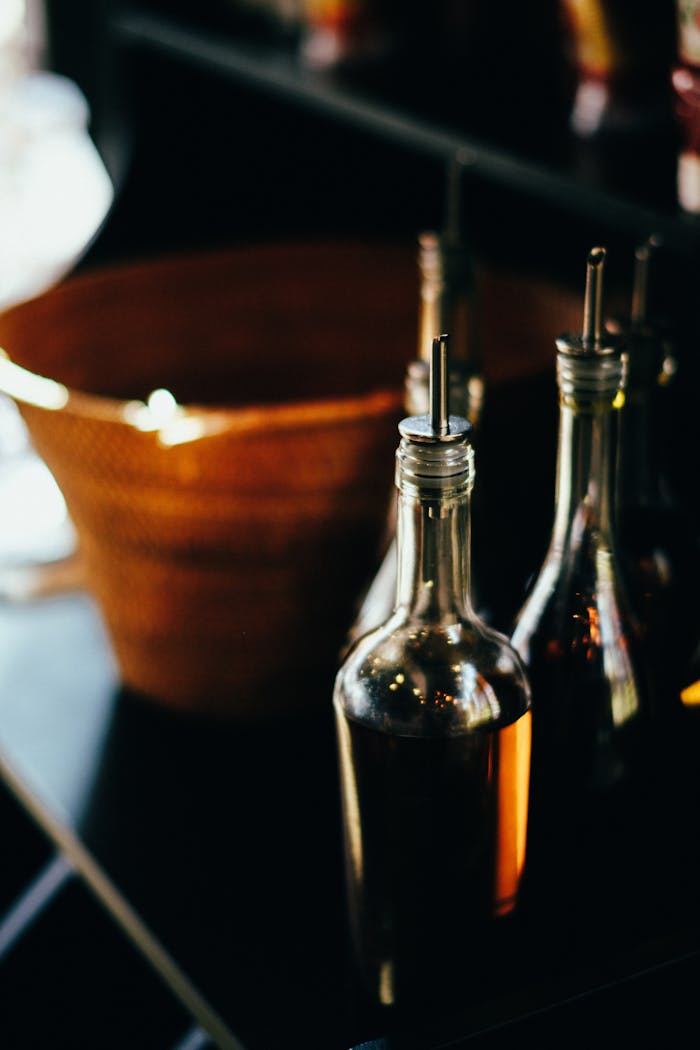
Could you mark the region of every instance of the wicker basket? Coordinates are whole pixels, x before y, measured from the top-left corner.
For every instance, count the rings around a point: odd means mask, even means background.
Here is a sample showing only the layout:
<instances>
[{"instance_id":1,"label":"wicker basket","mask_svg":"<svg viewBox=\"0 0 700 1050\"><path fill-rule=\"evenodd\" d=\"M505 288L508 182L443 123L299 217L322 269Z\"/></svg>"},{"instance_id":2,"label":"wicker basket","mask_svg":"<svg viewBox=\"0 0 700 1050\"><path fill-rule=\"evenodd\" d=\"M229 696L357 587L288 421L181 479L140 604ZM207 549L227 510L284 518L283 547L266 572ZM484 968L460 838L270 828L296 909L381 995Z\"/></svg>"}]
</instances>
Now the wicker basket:
<instances>
[{"instance_id":1,"label":"wicker basket","mask_svg":"<svg viewBox=\"0 0 700 1050\"><path fill-rule=\"evenodd\" d=\"M176 707L262 718L312 702L325 675L328 683L364 577L375 558L390 498L403 369L414 349L416 287L410 254L392 246L318 245L234 250L131 264L74 278L41 297L5 312L0 318L0 342L11 359L0 363L0 388L16 397L36 448L57 479L76 527L87 581L101 608L124 684ZM157 387L171 390L181 407L160 418L144 407L144 398Z\"/></svg>"}]
</instances>

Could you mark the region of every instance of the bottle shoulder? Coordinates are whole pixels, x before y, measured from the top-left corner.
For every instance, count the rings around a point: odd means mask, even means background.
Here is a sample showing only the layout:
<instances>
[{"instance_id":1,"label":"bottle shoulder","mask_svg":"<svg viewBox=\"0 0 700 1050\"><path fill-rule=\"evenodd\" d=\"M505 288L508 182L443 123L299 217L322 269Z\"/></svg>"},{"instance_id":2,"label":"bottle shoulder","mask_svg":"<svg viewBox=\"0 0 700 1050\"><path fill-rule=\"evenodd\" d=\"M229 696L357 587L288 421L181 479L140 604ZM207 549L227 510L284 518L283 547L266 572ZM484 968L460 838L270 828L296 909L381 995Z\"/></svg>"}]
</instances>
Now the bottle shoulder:
<instances>
[{"instance_id":1,"label":"bottle shoulder","mask_svg":"<svg viewBox=\"0 0 700 1050\"><path fill-rule=\"evenodd\" d=\"M336 677L335 702L348 716L370 726L408 735L428 735L457 734L485 727L502 727L516 720L530 708L529 683L521 659L506 637L478 621L459 621L445 625L408 622L399 612L383 625L358 640L348 654Z\"/></svg>"},{"instance_id":2,"label":"bottle shoulder","mask_svg":"<svg viewBox=\"0 0 700 1050\"><path fill-rule=\"evenodd\" d=\"M603 706L612 710L615 724L623 724L639 711L651 714L647 659L643 644L642 625L630 606L623 583L604 563L593 572L576 573L569 564L565 569L546 562L516 618L511 641L525 663L537 704L542 702L543 694L561 697L572 695L587 697L586 704L596 695Z\"/></svg>"},{"instance_id":3,"label":"bottle shoulder","mask_svg":"<svg viewBox=\"0 0 700 1050\"><path fill-rule=\"evenodd\" d=\"M608 551L600 550L594 558L578 559L548 555L516 617L510 641L529 668L536 650L546 647L551 651L586 652L588 661L595 660L595 653L626 652L639 646L641 638L641 626L631 605L624 577L617 561ZM620 661L611 655L604 657L611 667Z\"/></svg>"}]
</instances>

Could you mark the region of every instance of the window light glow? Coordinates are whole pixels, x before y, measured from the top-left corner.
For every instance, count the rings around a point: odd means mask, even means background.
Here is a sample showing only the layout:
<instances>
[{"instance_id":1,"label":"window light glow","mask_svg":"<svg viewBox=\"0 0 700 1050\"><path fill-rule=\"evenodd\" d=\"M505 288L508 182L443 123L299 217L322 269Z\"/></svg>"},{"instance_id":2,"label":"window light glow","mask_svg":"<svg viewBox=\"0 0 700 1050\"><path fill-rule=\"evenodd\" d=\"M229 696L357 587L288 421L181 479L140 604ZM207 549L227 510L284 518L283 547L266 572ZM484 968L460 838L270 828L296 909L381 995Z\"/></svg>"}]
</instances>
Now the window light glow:
<instances>
[{"instance_id":1,"label":"window light glow","mask_svg":"<svg viewBox=\"0 0 700 1050\"><path fill-rule=\"evenodd\" d=\"M13 38L20 32L24 22L26 11L26 7L25 0L3 0L0 4L0 47L8 45Z\"/></svg>"}]
</instances>

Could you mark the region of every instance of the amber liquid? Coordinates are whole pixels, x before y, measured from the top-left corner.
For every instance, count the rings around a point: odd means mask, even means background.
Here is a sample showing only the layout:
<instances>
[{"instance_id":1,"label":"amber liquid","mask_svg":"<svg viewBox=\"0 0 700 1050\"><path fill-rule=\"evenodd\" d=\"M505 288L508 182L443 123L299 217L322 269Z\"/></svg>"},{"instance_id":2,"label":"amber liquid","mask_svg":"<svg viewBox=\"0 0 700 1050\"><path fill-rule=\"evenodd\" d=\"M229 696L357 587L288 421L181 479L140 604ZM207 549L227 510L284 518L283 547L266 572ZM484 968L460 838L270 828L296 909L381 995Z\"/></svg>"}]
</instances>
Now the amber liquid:
<instances>
[{"instance_id":1,"label":"amber liquid","mask_svg":"<svg viewBox=\"0 0 700 1050\"><path fill-rule=\"evenodd\" d=\"M521 898L526 918L537 938L536 948L554 963L563 956L582 961L587 955L598 958L625 945L645 921L650 899L657 900L667 864L661 845L663 773L663 739L659 734L657 755L647 710L639 709L628 716L616 712L610 683L603 672L603 652L594 648L579 648L573 643L558 649L543 636L536 639L529 669L533 701L533 734L528 851Z\"/></svg>"},{"instance_id":2,"label":"amber liquid","mask_svg":"<svg viewBox=\"0 0 700 1050\"><path fill-rule=\"evenodd\" d=\"M493 979L497 953L498 931L513 911L524 861L530 745L530 712L509 726L438 738L398 736L369 728L336 711L340 750L350 917L358 970L371 1001L386 1006L415 1009L451 998L458 990L462 999Z\"/></svg>"}]
</instances>

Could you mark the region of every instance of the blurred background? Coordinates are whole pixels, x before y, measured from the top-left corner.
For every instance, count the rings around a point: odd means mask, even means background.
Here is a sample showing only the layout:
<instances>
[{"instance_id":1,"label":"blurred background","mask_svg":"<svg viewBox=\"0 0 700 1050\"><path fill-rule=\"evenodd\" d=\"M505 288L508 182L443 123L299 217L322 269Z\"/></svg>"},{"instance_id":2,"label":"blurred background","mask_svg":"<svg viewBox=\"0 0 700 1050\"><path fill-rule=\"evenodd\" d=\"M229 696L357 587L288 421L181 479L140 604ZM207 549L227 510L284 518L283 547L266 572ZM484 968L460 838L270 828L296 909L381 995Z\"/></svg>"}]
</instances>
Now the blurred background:
<instances>
[{"instance_id":1,"label":"blurred background","mask_svg":"<svg viewBox=\"0 0 700 1050\"><path fill-rule=\"evenodd\" d=\"M90 129L113 180L117 202L87 261L255 239L400 235L410 238L423 228L439 228L446 220L447 170L457 164L463 192L462 225L479 257L579 275L587 247L602 239L610 248L610 270L629 277L634 243L653 232L664 233L673 249L694 251L696 231L677 221L676 165L680 136L671 76L678 59L677 9L670 0L641 11L629 0L544 0L536 5L494 5L478 0L400 3L389 0L144 0L132 4L111 0L47 0L46 7L46 63L78 84L90 106Z\"/></svg>"},{"instance_id":2,"label":"blurred background","mask_svg":"<svg viewBox=\"0 0 700 1050\"><path fill-rule=\"evenodd\" d=\"M539 282L541 301L533 309L493 310L486 335L491 363L506 355L531 372L551 363L557 323L542 304L563 295L581 295L585 255L594 243L607 246L606 309L611 315L630 313L635 249L650 236L658 242L649 294L649 314L668 334L684 380L676 383L664 431L673 478L695 512L698 497L686 474L698 462L689 397L698 376L696 290L700 252L700 59L696 5L688 0L665 0L641 11L632 0L544 0L536 5L495 5L479 0L398 3L394 0L46 0L14 1L24 62L63 78L82 97L84 126L110 181L111 200L101 199L92 218L93 233L73 223L83 248L64 252L63 268L42 276L45 286L62 273L186 251L319 241L398 242L414 255L421 230L457 229L478 270L506 275L511 305L523 298L521 281ZM414 325L418 309L418 281L405 311ZM86 180L66 179L84 203Z\"/></svg>"}]
</instances>

